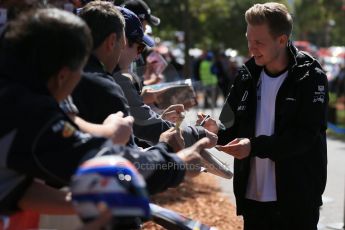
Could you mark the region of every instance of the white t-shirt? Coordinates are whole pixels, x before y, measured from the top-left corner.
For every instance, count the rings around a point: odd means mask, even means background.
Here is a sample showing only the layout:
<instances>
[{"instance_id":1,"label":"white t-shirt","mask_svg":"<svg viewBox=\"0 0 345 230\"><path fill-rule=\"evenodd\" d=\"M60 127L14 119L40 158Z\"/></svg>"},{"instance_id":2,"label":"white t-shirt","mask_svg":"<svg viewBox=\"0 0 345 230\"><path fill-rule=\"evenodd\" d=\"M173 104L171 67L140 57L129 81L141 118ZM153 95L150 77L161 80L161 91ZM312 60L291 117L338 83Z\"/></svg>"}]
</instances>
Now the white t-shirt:
<instances>
[{"instance_id":1,"label":"white t-shirt","mask_svg":"<svg viewBox=\"0 0 345 230\"><path fill-rule=\"evenodd\" d=\"M262 135L270 136L274 133L275 115L275 105L277 93L280 87L287 76L287 71L277 76L273 76L267 75L263 69L260 76L257 87L257 101L256 122L255 137ZM268 158L264 158L252 157L250 164L250 172L247 186L246 197L248 199L264 202L273 201L277 201L276 191L275 168L275 163Z\"/></svg>"}]
</instances>

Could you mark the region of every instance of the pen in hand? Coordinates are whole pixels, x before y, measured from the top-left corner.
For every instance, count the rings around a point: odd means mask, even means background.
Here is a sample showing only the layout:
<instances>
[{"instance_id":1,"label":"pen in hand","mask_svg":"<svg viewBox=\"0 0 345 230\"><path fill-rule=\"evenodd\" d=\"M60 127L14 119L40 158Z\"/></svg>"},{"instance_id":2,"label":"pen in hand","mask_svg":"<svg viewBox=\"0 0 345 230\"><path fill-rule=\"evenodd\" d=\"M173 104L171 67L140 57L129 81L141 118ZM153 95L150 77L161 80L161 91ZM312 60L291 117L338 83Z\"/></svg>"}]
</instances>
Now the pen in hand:
<instances>
[{"instance_id":1,"label":"pen in hand","mask_svg":"<svg viewBox=\"0 0 345 230\"><path fill-rule=\"evenodd\" d=\"M202 121L201 120L200 126L203 126L208 118L210 118L210 115L206 115Z\"/></svg>"},{"instance_id":2,"label":"pen in hand","mask_svg":"<svg viewBox=\"0 0 345 230\"><path fill-rule=\"evenodd\" d=\"M208 118L210 118L210 115L206 115L202 121L201 120L200 126L204 126L204 125ZM221 130L225 130L226 129L223 123L219 122L217 122L218 128Z\"/></svg>"},{"instance_id":3,"label":"pen in hand","mask_svg":"<svg viewBox=\"0 0 345 230\"><path fill-rule=\"evenodd\" d=\"M183 122L184 118L185 118L185 114L183 113L181 113L179 118L176 122L175 127L176 130L179 130L182 122Z\"/></svg>"}]
</instances>

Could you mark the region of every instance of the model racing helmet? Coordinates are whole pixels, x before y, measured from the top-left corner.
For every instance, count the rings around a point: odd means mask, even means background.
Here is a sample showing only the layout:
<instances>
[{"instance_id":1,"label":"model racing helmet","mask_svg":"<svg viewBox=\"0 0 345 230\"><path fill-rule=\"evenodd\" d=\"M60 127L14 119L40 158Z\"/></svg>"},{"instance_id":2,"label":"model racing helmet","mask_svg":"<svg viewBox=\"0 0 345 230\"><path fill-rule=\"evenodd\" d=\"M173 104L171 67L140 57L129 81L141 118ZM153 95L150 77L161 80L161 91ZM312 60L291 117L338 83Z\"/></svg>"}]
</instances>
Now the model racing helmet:
<instances>
[{"instance_id":1,"label":"model racing helmet","mask_svg":"<svg viewBox=\"0 0 345 230\"><path fill-rule=\"evenodd\" d=\"M124 158L119 156L101 156L84 162L79 168L73 177L71 185L72 200L77 212L83 221L87 222L96 218L100 215L100 205L104 205L112 212L112 226L121 225L122 228L131 229L140 224L141 220L147 220L150 216L149 199L145 187L145 181L131 162Z\"/></svg>"}]
</instances>

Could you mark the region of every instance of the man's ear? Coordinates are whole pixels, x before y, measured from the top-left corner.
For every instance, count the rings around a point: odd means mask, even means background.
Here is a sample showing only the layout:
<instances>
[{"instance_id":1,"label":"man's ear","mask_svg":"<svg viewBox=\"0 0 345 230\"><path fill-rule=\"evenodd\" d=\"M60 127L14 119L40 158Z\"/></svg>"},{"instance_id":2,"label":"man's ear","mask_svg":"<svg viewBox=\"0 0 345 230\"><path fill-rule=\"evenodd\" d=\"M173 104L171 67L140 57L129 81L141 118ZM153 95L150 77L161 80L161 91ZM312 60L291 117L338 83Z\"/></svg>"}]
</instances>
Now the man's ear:
<instances>
[{"instance_id":1,"label":"man's ear","mask_svg":"<svg viewBox=\"0 0 345 230\"><path fill-rule=\"evenodd\" d=\"M106 42L106 46L107 50L113 50L116 44L117 40L117 38L116 33L112 33L110 34L109 34L105 41Z\"/></svg>"},{"instance_id":2,"label":"man's ear","mask_svg":"<svg viewBox=\"0 0 345 230\"><path fill-rule=\"evenodd\" d=\"M285 48L287 44L289 39L287 35L284 34L279 37L279 41L280 45L284 46Z\"/></svg>"},{"instance_id":3,"label":"man's ear","mask_svg":"<svg viewBox=\"0 0 345 230\"><path fill-rule=\"evenodd\" d=\"M65 67L63 67L57 74L55 78L56 78L56 83L59 89L62 85L63 85L69 76L70 71L69 68Z\"/></svg>"},{"instance_id":4,"label":"man's ear","mask_svg":"<svg viewBox=\"0 0 345 230\"><path fill-rule=\"evenodd\" d=\"M57 101L61 100L60 99L60 92L61 88L65 83L68 77L68 69L67 67L63 67L58 73L53 76L50 77L47 83L47 87L50 92Z\"/></svg>"}]
</instances>

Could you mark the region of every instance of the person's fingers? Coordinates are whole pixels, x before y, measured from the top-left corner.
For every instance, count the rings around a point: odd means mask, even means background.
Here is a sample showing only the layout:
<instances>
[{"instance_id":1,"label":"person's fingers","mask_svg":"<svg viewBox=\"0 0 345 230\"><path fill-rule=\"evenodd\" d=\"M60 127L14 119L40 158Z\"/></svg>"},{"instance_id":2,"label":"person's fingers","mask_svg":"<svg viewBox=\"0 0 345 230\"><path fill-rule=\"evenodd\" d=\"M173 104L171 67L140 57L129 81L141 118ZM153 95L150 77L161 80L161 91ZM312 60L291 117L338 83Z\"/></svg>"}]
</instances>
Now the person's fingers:
<instances>
[{"instance_id":1,"label":"person's fingers","mask_svg":"<svg viewBox=\"0 0 345 230\"><path fill-rule=\"evenodd\" d=\"M171 115L173 116L169 116L165 119L173 123L177 123L179 121L179 117L177 116Z\"/></svg>"},{"instance_id":2,"label":"person's fingers","mask_svg":"<svg viewBox=\"0 0 345 230\"><path fill-rule=\"evenodd\" d=\"M195 151L199 152L207 147L210 143L210 139L206 137L205 137L201 139L193 145L193 147L195 150Z\"/></svg>"},{"instance_id":3,"label":"person's fingers","mask_svg":"<svg viewBox=\"0 0 345 230\"><path fill-rule=\"evenodd\" d=\"M240 141L240 139L236 138L227 144L226 145L226 146L230 145L234 145L239 143Z\"/></svg>"},{"instance_id":4,"label":"person's fingers","mask_svg":"<svg viewBox=\"0 0 345 230\"><path fill-rule=\"evenodd\" d=\"M132 124L134 123L134 117L130 116L128 116L124 118L126 121Z\"/></svg>"},{"instance_id":5,"label":"person's fingers","mask_svg":"<svg viewBox=\"0 0 345 230\"><path fill-rule=\"evenodd\" d=\"M163 88L158 90L153 90L154 93L158 95L162 93L163 93L169 89L167 88Z\"/></svg>"},{"instance_id":6,"label":"person's fingers","mask_svg":"<svg viewBox=\"0 0 345 230\"><path fill-rule=\"evenodd\" d=\"M237 144L233 144L226 146L230 151L234 151L235 152L240 150L242 146L240 143L235 143Z\"/></svg>"},{"instance_id":7,"label":"person's fingers","mask_svg":"<svg viewBox=\"0 0 345 230\"><path fill-rule=\"evenodd\" d=\"M221 151L227 152L227 149L229 149L225 146L224 146L219 145L215 146L215 148Z\"/></svg>"},{"instance_id":8,"label":"person's fingers","mask_svg":"<svg viewBox=\"0 0 345 230\"><path fill-rule=\"evenodd\" d=\"M178 120L178 118L176 117L169 117L164 120L167 120L172 123L176 123Z\"/></svg>"},{"instance_id":9,"label":"person's fingers","mask_svg":"<svg viewBox=\"0 0 345 230\"><path fill-rule=\"evenodd\" d=\"M217 149L224 152L229 154L233 156L238 159L243 159L245 156L243 151L243 147L241 143L238 143L238 144L222 146L216 146L216 150Z\"/></svg>"},{"instance_id":10,"label":"person's fingers","mask_svg":"<svg viewBox=\"0 0 345 230\"><path fill-rule=\"evenodd\" d=\"M217 124L215 120L214 119L210 117L211 118L206 119L205 121L205 125L216 125Z\"/></svg>"},{"instance_id":11,"label":"person's fingers","mask_svg":"<svg viewBox=\"0 0 345 230\"><path fill-rule=\"evenodd\" d=\"M177 104L178 108L177 106L177 111L181 113L185 111L185 109L183 104Z\"/></svg>"},{"instance_id":12,"label":"person's fingers","mask_svg":"<svg viewBox=\"0 0 345 230\"><path fill-rule=\"evenodd\" d=\"M169 106L167 110L171 111L172 110L177 112L175 113L179 113L184 112L184 105L182 104L175 104L170 106Z\"/></svg>"},{"instance_id":13,"label":"person's fingers","mask_svg":"<svg viewBox=\"0 0 345 230\"><path fill-rule=\"evenodd\" d=\"M197 117L198 117L196 123L197 125L201 125L199 124L204 120L207 115L201 112L198 112ZM205 122L206 124L206 121L210 119L210 117L206 119Z\"/></svg>"},{"instance_id":14,"label":"person's fingers","mask_svg":"<svg viewBox=\"0 0 345 230\"><path fill-rule=\"evenodd\" d=\"M237 153L233 152L234 151L224 150L220 150L222 151L234 157L234 158L238 158L238 157Z\"/></svg>"},{"instance_id":15,"label":"person's fingers","mask_svg":"<svg viewBox=\"0 0 345 230\"><path fill-rule=\"evenodd\" d=\"M184 139L181 139L181 143L180 143L182 147L183 145L183 149L185 147L185 143Z\"/></svg>"},{"instance_id":16,"label":"person's fingers","mask_svg":"<svg viewBox=\"0 0 345 230\"><path fill-rule=\"evenodd\" d=\"M234 143L230 145L227 145L228 147L234 150L238 150L239 149L243 146L242 143L238 142L239 143Z\"/></svg>"},{"instance_id":17,"label":"person's fingers","mask_svg":"<svg viewBox=\"0 0 345 230\"><path fill-rule=\"evenodd\" d=\"M172 127L170 128L161 134L165 134L163 133L170 135L174 135L172 134L176 133L176 131L174 127Z\"/></svg>"},{"instance_id":18,"label":"person's fingers","mask_svg":"<svg viewBox=\"0 0 345 230\"><path fill-rule=\"evenodd\" d=\"M184 139L180 138L177 138L177 141L180 147L176 152L177 152L184 148L185 144L185 143Z\"/></svg>"},{"instance_id":19,"label":"person's fingers","mask_svg":"<svg viewBox=\"0 0 345 230\"><path fill-rule=\"evenodd\" d=\"M171 132L171 128L169 128L169 129L165 131L162 133L160 134L162 135L167 134Z\"/></svg>"},{"instance_id":20,"label":"person's fingers","mask_svg":"<svg viewBox=\"0 0 345 230\"><path fill-rule=\"evenodd\" d=\"M174 116L179 117L178 113L177 112L173 110L174 111L168 111L164 113L165 118L166 117L170 117Z\"/></svg>"},{"instance_id":21,"label":"person's fingers","mask_svg":"<svg viewBox=\"0 0 345 230\"><path fill-rule=\"evenodd\" d=\"M196 125L200 125L200 124L204 118L203 117L199 117L199 115L196 121Z\"/></svg>"},{"instance_id":22,"label":"person's fingers","mask_svg":"<svg viewBox=\"0 0 345 230\"><path fill-rule=\"evenodd\" d=\"M169 119L178 120L179 118L179 116L178 115L173 113L174 114L170 114L169 117L168 115Z\"/></svg>"},{"instance_id":23,"label":"person's fingers","mask_svg":"<svg viewBox=\"0 0 345 230\"><path fill-rule=\"evenodd\" d=\"M232 156L236 151L238 149L232 145L230 146L231 145L227 145L225 146L216 146L217 149L224 152L229 153L231 153Z\"/></svg>"},{"instance_id":24,"label":"person's fingers","mask_svg":"<svg viewBox=\"0 0 345 230\"><path fill-rule=\"evenodd\" d=\"M235 152L232 152L228 154L232 155L234 158L238 159L241 159L240 154Z\"/></svg>"},{"instance_id":25,"label":"person's fingers","mask_svg":"<svg viewBox=\"0 0 345 230\"><path fill-rule=\"evenodd\" d=\"M118 112L114 114L117 116L122 117L124 116L124 113L121 111Z\"/></svg>"},{"instance_id":26,"label":"person's fingers","mask_svg":"<svg viewBox=\"0 0 345 230\"><path fill-rule=\"evenodd\" d=\"M166 111L170 111L175 110L176 106L176 104L172 104L174 105L170 105L170 106L166 108Z\"/></svg>"},{"instance_id":27,"label":"person's fingers","mask_svg":"<svg viewBox=\"0 0 345 230\"><path fill-rule=\"evenodd\" d=\"M207 115L202 112L198 112L197 114L199 118L199 115L201 117L205 117Z\"/></svg>"}]
</instances>

